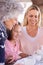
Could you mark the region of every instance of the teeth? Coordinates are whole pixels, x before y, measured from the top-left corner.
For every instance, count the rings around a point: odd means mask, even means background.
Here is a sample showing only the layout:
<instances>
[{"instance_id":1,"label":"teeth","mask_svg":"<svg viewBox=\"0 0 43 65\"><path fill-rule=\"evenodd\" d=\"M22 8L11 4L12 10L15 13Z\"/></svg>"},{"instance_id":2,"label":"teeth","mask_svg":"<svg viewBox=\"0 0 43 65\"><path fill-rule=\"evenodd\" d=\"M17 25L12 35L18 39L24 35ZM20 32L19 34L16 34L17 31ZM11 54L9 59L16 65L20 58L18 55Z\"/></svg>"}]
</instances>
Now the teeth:
<instances>
[{"instance_id":1,"label":"teeth","mask_svg":"<svg viewBox=\"0 0 43 65\"><path fill-rule=\"evenodd\" d=\"M32 23L34 25L38 23Z\"/></svg>"},{"instance_id":2,"label":"teeth","mask_svg":"<svg viewBox=\"0 0 43 65\"><path fill-rule=\"evenodd\" d=\"M34 24L35 26L35 23L31 23Z\"/></svg>"}]
</instances>

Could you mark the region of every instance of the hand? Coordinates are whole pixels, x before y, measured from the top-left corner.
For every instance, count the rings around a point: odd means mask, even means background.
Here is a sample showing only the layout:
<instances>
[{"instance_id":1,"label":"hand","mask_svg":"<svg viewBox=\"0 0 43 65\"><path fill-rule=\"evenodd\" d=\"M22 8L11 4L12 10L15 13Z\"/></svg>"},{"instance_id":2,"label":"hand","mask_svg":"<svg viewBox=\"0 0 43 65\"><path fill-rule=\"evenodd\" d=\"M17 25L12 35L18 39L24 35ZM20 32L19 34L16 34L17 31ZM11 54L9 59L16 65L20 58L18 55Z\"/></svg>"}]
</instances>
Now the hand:
<instances>
[{"instance_id":1,"label":"hand","mask_svg":"<svg viewBox=\"0 0 43 65\"><path fill-rule=\"evenodd\" d=\"M28 57L26 56L30 56L24 53L20 53L19 55L23 58Z\"/></svg>"},{"instance_id":2,"label":"hand","mask_svg":"<svg viewBox=\"0 0 43 65\"><path fill-rule=\"evenodd\" d=\"M7 63L10 63L14 61L13 56L9 56L6 60Z\"/></svg>"}]
</instances>

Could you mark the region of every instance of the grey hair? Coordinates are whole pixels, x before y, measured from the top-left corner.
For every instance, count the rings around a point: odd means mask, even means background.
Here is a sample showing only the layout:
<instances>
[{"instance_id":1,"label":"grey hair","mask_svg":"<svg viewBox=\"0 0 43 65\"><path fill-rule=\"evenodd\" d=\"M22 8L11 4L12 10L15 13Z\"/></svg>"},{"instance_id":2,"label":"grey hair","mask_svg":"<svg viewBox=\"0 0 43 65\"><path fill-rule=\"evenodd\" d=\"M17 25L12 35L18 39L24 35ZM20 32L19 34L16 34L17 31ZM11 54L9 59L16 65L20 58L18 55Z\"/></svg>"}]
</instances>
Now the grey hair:
<instances>
[{"instance_id":1,"label":"grey hair","mask_svg":"<svg viewBox=\"0 0 43 65\"><path fill-rule=\"evenodd\" d=\"M17 17L17 13L18 15L23 12L23 6L20 4L21 3L13 0L15 2L13 2L10 0L8 0L5 5L4 8L6 10L4 10L6 13L4 17L3 16L3 20L11 18Z\"/></svg>"}]
</instances>

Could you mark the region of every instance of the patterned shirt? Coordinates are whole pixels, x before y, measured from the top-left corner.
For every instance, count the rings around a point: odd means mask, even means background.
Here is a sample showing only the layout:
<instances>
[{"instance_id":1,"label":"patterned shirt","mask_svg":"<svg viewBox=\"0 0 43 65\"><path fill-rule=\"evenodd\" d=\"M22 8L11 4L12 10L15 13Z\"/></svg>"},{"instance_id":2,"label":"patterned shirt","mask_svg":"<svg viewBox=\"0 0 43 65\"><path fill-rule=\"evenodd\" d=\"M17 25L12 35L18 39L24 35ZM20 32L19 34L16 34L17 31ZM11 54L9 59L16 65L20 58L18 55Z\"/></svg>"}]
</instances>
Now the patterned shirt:
<instances>
[{"instance_id":1,"label":"patterned shirt","mask_svg":"<svg viewBox=\"0 0 43 65\"><path fill-rule=\"evenodd\" d=\"M5 61L5 54L4 47L5 49L4 43L7 37L6 30L4 25L2 21L0 21L0 63L6 62Z\"/></svg>"}]
</instances>

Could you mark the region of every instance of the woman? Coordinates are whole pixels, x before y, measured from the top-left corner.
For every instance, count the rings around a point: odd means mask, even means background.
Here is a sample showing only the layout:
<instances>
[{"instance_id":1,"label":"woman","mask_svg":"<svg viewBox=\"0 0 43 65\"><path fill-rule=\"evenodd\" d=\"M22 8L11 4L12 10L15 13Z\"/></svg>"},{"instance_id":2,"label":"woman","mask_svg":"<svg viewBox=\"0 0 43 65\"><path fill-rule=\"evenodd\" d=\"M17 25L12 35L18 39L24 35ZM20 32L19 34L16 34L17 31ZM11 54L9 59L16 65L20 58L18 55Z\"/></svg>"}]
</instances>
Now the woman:
<instances>
[{"instance_id":1,"label":"woman","mask_svg":"<svg viewBox=\"0 0 43 65\"><path fill-rule=\"evenodd\" d=\"M18 23L16 18L11 18L9 19L8 17L8 19L4 21L5 27L6 27L7 35L8 36L9 36L10 33L9 32L12 28L14 25ZM7 37L7 38L8 38L8 37Z\"/></svg>"},{"instance_id":2,"label":"woman","mask_svg":"<svg viewBox=\"0 0 43 65\"><path fill-rule=\"evenodd\" d=\"M21 50L25 53L29 55L31 55L35 53L39 48L40 50L40 48L43 44L43 28L39 27L41 22L39 21L41 21L41 17L40 10L36 5L33 5L29 8L28 8L25 14L24 18L24 22L23 23L24 27L22 29L22 33L20 38L22 39L20 39L22 44L21 45Z\"/></svg>"}]
</instances>

